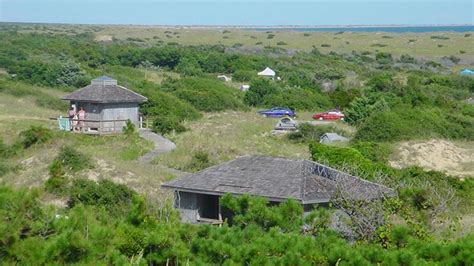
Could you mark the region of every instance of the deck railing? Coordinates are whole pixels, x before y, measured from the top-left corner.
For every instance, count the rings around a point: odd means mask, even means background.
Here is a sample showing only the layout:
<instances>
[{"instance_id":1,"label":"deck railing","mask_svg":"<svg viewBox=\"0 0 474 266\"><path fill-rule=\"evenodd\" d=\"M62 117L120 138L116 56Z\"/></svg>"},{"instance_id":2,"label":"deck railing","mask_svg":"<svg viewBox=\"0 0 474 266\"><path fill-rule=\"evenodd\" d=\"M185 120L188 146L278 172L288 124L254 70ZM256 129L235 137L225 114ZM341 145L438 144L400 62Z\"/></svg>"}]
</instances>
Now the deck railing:
<instances>
[{"instance_id":1,"label":"deck railing","mask_svg":"<svg viewBox=\"0 0 474 266\"><path fill-rule=\"evenodd\" d=\"M66 117L60 117L58 118L50 118L53 120L57 120L59 125L60 130L69 131L76 133L92 134L101 135L114 134L118 134L122 133L123 129L126 125L127 119L106 120L102 120L84 119L85 120L77 119L70 119Z\"/></svg>"}]
</instances>

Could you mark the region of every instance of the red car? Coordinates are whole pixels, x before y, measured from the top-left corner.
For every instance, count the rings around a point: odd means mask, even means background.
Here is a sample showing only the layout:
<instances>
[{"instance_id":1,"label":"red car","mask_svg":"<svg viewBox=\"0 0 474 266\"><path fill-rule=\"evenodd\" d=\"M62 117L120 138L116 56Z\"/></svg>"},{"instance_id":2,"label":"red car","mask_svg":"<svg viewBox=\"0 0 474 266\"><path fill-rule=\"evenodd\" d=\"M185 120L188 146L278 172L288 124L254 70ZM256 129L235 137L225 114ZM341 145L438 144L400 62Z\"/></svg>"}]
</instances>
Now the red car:
<instances>
[{"instance_id":1,"label":"red car","mask_svg":"<svg viewBox=\"0 0 474 266\"><path fill-rule=\"evenodd\" d=\"M328 110L330 111L319 113L317 113L312 116L314 118L312 119L321 120L344 120L344 115L341 111L337 110Z\"/></svg>"}]
</instances>

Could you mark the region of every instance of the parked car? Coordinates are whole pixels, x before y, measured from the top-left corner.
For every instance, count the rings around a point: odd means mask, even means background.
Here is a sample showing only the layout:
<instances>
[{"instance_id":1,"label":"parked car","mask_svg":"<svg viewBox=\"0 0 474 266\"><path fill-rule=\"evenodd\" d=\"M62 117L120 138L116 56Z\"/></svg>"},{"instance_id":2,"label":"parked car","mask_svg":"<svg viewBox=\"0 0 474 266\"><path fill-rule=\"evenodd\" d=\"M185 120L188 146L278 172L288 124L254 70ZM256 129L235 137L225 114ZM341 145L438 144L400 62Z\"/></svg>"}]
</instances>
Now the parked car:
<instances>
[{"instance_id":1,"label":"parked car","mask_svg":"<svg viewBox=\"0 0 474 266\"><path fill-rule=\"evenodd\" d=\"M345 115L340 111L338 110L328 110L330 111L319 113L317 113L312 116L314 118L312 119L321 120L344 120Z\"/></svg>"},{"instance_id":2,"label":"parked car","mask_svg":"<svg viewBox=\"0 0 474 266\"><path fill-rule=\"evenodd\" d=\"M296 113L292 110L288 108L282 107L276 107L271 109L258 111L258 113L266 117L281 117L286 116L295 117L296 115Z\"/></svg>"}]
</instances>

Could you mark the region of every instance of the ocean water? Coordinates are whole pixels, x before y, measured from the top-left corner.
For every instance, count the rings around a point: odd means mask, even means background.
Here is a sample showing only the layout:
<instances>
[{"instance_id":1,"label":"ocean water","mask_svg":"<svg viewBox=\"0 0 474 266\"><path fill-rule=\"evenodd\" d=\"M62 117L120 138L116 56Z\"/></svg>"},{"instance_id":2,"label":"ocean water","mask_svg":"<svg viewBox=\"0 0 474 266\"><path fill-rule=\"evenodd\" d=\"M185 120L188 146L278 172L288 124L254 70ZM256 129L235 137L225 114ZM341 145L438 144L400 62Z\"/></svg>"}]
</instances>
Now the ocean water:
<instances>
[{"instance_id":1,"label":"ocean water","mask_svg":"<svg viewBox=\"0 0 474 266\"><path fill-rule=\"evenodd\" d=\"M258 28L255 30L268 31L289 30L305 32L382 32L405 33L415 33L438 32L474 32L474 25L468 25L466 26L398 26L390 27L384 26L362 27L330 27L326 28L320 27L282 27L274 28L270 27L266 28Z\"/></svg>"}]
</instances>

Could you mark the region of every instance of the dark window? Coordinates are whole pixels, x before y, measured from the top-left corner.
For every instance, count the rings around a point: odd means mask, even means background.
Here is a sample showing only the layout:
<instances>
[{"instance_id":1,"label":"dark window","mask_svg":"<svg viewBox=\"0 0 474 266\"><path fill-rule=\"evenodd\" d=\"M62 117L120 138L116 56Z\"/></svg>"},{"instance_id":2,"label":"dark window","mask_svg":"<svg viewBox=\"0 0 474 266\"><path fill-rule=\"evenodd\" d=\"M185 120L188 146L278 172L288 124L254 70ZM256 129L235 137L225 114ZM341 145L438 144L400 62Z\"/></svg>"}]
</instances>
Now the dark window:
<instances>
[{"instance_id":1,"label":"dark window","mask_svg":"<svg viewBox=\"0 0 474 266\"><path fill-rule=\"evenodd\" d=\"M203 218L214 219L218 220L219 218L219 197L214 195L208 195L200 194L198 196L199 216Z\"/></svg>"}]
</instances>

